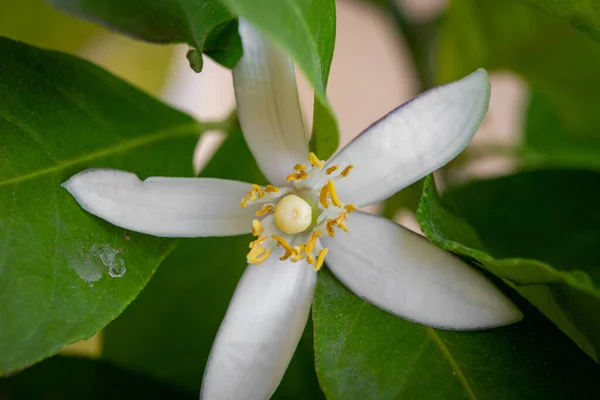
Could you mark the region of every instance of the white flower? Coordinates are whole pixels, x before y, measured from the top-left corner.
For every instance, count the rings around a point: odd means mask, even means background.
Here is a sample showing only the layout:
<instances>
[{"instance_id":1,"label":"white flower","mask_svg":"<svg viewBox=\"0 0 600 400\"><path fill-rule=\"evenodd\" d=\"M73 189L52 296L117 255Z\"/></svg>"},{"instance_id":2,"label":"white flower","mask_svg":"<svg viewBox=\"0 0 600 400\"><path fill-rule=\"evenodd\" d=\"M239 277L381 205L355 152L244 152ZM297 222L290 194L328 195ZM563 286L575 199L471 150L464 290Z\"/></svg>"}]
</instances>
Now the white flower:
<instances>
[{"instance_id":1,"label":"white flower","mask_svg":"<svg viewBox=\"0 0 600 400\"><path fill-rule=\"evenodd\" d=\"M261 187L240 182L216 179L155 177L140 181L136 175L123 171L95 169L79 173L63 184L85 210L123 228L163 237L195 237L237 235L251 232L258 238L250 244L249 265L239 283L213 346L204 377L201 397L207 399L266 399L277 389L307 322L319 269L326 257L329 269L355 294L386 311L406 319L438 328L460 330L484 329L514 323L522 318L520 311L480 273L456 257L436 247L423 238L388 220L360 212L356 208L380 201L449 162L467 146L487 111L490 89L487 73L481 69L456 82L433 89L394 110L371 126L325 164L309 152L296 89L292 61L268 43L244 21L239 21L244 55L233 72L239 117L246 140L262 171L274 186Z\"/></svg>"}]
</instances>

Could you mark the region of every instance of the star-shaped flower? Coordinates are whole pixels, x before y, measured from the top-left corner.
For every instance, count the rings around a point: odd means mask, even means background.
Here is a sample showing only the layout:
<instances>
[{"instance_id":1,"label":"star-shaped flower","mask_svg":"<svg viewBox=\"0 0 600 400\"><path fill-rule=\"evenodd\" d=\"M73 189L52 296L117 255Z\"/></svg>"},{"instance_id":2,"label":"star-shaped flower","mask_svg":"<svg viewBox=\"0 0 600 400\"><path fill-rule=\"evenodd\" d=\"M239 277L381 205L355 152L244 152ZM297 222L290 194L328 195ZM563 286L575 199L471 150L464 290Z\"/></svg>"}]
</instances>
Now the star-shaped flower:
<instances>
[{"instance_id":1,"label":"star-shaped flower","mask_svg":"<svg viewBox=\"0 0 600 400\"><path fill-rule=\"evenodd\" d=\"M118 226L135 231L163 237L195 237L255 234L246 258L249 264L236 290L214 344L204 376L201 399L266 399L275 391L287 367L307 322L319 270L325 261L337 278L358 296L384 310L408 320L443 329L468 330L492 328L521 320L521 312L479 272L458 258L432 245L424 238L386 219L358 211L357 207L379 202L449 162L468 145L487 110L491 88L485 71L481 69L456 82L430 90L388 113L325 163L310 152L298 100L292 61L270 44L244 21L239 21L244 53L233 73L240 124L249 147L271 185L263 186L221 179L152 177L142 181L133 173L103 169L85 170L62 184L85 210Z\"/></svg>"}]
</instances>

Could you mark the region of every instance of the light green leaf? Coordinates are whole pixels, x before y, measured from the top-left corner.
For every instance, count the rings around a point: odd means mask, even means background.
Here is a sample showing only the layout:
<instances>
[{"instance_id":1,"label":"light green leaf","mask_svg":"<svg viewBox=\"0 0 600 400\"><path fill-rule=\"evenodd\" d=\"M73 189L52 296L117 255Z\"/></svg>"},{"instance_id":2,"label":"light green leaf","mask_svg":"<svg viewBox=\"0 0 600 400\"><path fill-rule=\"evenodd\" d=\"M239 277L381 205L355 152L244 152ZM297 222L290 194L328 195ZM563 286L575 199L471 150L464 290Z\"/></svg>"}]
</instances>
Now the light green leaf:
<instances>
[{"instance_id":1,"label":"light green leaf","mask_svg":"<svg viewBox=\"0 0 600 400\"><path fill-rule=\"evenodd\" d=\"M41 0L0 0L0 36L5 36L37 46L68 52L73 52L82 48L98 30L93 24L67 16L49 6Z\"/></svg>"},{"instance_id":2,"label":"light green leaf","mask_svg":"<svg viewBox=\"0 0 600 400\"><path fill-rule=\"evenodd\" d=\"M600 202L600 175L589 171L530 171L508 177L473 183L465 187L448 190L440 200L431 177L427 179L417 216L421 229L432 242L442 248L468 258L507 282L548 317L597 362L600 356L600 254L600 213L595 209Z\"/></svg>"},{"instance_id":3,"label":"light green leaf","mask_svg":"<svg viewBox=\"0 0 600 400\"><path fill-rule=\"evenodd\" d=\"M145 0L122 1L116 0L45 0L50 4L69 13L104 25L112 29L123 32L141 39L158 43L187 43L199 54L204 52L220 63L228 67L233 67L241 55L241 44L237 31L237 23L219 0L202 0L198 1L186 0L171 1ZM201 68L201 63L195 63L198 73Z\"/></svg>"},{"instance_id":4,"label":"light green leaf","mask_svg":"<svg viewBox=\"0 0 600 400\"><path fill-rule=\"evenodd\" d=\"M525 3L529 4L561 19L570 24L574 27L584 32L594 39L600 42L600 4L594 0L563 0L559 1L553 0L519 0Z\"/></svg>"},{"instance_id":5,"label":"light green leaf","mask_svg":"<svg viewBox=\"0 0 600 400\"><path fill-rule=\"evenodd\" d=\"M0 334L0 374L25 367L55 353L67 344L89 337L117 316L135 297L151 276L160 261L175 246L173 241L124 231L83 211L60 184L75 173L90 167L115 168L133 171L143 178L151 175L184 176L192 173L192 153L202 127L189 117L162 104L97 67L71 56L35 48L7 39L0 39L0 182Z\"/></svg>"},{"instance_id":6,"label":"light green leaf","mask_svg":"<svg viewBox=\"0 0 600 400\"><path fill-rule=\"evenodd\" d=\"M43 362L12 377L0 379L0 398L4 400L10 400L33 399L37 400L76 399L98 400L113 399L132 399L136 398L153 399L191 400L197 399L197 395L188 393L170 386L121 369L103 361L81 358L56 356Z\"/></svg>"},{"instance_id":7,"label":"light green leaf","mask_svg":"<svg viewBox=\"0 0 600 400\"><path fill-rule=\"evenodd\" d=\"M339 144L338 125L333 111L327 99L325 90L334 50L336 18L334 0L322 0L318 1L306 0L265 0L258 2L250 0L223 0L235 14L246 19L256 28L284 51L291 55L304 74L314 90L315 96L313 131L311 142L311 148L321 159L328 159L336 150Z\"/></svg>"},{"instance_id":8,"label":"light green leaf","mask_svg":"<svg viewBox=\"0 0 600 400\"><path fill-rule=\"evenodd\" d=\"M24 0L16 2L9 0L0 0L0 36L4 36L39 47L63 51L73 54L79 55L106 69L139 87L153 94L159 93L163 86L174 51L173 47L162 46L138 41L121 35L112 34L88 22L66 15L40 0Z\"/></svg>"},{"instance_id":9,"label":"light green leaf","mask_svg":"<svg viewBox=\"0 0 600 400\"><path fill-rule=\"evenodd\" d=\"M449 81L461 77L478 67L484 67L490 70L511 70L522 76L534 91L545 97L550 103L567 134L584 140L600 138L600 116L597 105L597 95L600 91L600 80L597 75L600 68L600 45L584 34L555 18L526 5L515 2L499 0L457 0L452 2L440 33L439 58L439 81Z\"/></svg>"},{"instance_id":10,"label":"light green leaf","mask_svg":"<svg viewBox=\"0 0 600 400\"><path fill-rule=\"evenodd\" d=\"M587 168L600 171L600 140L584 137L569 135L551 102L538 93L533 93L528 106L526 114L523 148L523 163L526 168L555 167L570 168Z\"/></svg>"},{"instance_id":11,"label":"light green leaf","mask_svg":"<svg viewBox=\"0 0 600 400\"><path fill-rule=\"evenodd\" d=\"M519 305L525 314L525 320L512 326L477 332L458 332L438 330L409 322L382 311L358 298L342 285L328 270L320 271L313 310L317 372L322 389L329 400L362 399L382 400L393 399L513 399L567 398L592 399L600 397L600 388L597 383L600 376L600 367L587 357L551 323L529 305Z\"/></svg>"},{"instance_id":12,"label":"light green leaf","mask_svg":"<svg viewBox=\"0 0 600 400\"><path fill-rule=\"evenodd\" d=\"M246 265L245 255L252 237L247 235L227 238L207 238L181 241L177 249L162 263L155 276L141 294L123 314L105 329L103 357L121 365L172 383L198 393L201 385L202 375L212 344L238 281ZM246 145L240 132L236 131L228 137L221 148L203 171L203 176L234 179L249 182L266 183ZM315 377L311 334L308 328L282 382L273 399L320 399L322 395Z\"/></svg>"}]
</instances>

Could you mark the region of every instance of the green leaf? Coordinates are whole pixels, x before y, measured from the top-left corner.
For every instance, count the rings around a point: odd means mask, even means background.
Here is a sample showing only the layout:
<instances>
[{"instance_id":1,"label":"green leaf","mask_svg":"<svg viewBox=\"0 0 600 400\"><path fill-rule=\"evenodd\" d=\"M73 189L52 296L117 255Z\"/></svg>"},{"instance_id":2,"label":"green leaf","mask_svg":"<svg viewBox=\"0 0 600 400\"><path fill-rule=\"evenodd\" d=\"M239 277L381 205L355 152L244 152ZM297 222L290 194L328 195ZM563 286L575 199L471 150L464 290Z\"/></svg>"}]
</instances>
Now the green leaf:
<instances>
[{"instance_id":1,"label":"green leaf","mask_svg":"<svg viewBox=\"0 0 600 400\"><path fill-rule=\"evenodd\" d=\"M115 168L134 171L142 178L152 175L175 176L191 175L193 150L202 127L189 117L162 104L97 67L68 55L38 49L6 39L0 39L0 86L2 94L0 98L0 327L0 374L25 367L56 352L69 343L89 337L117 316L135 297L152 275L158 264L174 247L173 241L124 231L83 211L60 184L79 171L92 167Z\"/></svg>"},{"instance_id":2,"label":"green leaf","mask_svg":"<svg viewBox=\"0 0 600 400\"><path fill-rule=\"evenodd\" d=\"M105 329L103 357L124 366L178 385L196 393L200 390L202 375L213 342L237 283L246 265L245 254L252 238L249 234L235 237L182 240L178 248L162 263L155 276L141 294L123 314ZM249 182L266 183L246 145L240 132L236 131L227 138L222 147L203 171L203 176L234 179ZM312 349L311 330L307 329L294 358L274 398L285 399L317 399L322 397L315 375Z\"/></svg>"},{"instance_id":3,"label":"green leaf","mask_svg":"<svg viewBox=\"0 0 600 400\"><path fill-rule=\"evenodd\" d=\"M520 323L507 327L475 332L442 331L409 322L382 311L358 298L347 289L327 270L322 270L319 277L313 309L317 371L322 388L329 400L356 399L512 399L569 398L592 399L600 396L600 367L578 350L576 346L551 323L529 305L519 305L525 313L525 319Z\"/></svg>"},{"instance_id":4,"label":"green leaf","mask_svg":"<svg viewBox=\"0 0 600 400\"><path fill-rule=\"evenodd\" d=\"M597 41L600 41L600 5L593 0L563 0L559 1L539 0L519 0L559 18L585 33Z\"/></svg>"},{"instance_id":5,"label":"green leaf","mask_svg":"<svg viewBox=\"0 0 600 400\"><path fill-rule=\"evenodd\" d=\"M87 19L147 41L159 43L187 43L199 54L204 52L223 65L232 68L241 55L241 44L237 31L237 23L219 0L202 0L198 1L184 0L175 1L143 0L122 1L118 0L46 0L49 4L74 15ZM196 67L201 68L201 64L196 63Z\"/></svg>"},{"instance_id":6,"label":"green leaf","mask_svg":"<svg viewBox=\"0 0 600 400\"><path fill-rule=\"evenodd\" d=\"M431 177L426 180L417 217L422 230L431 241L442 248L468 258L507 282L548 317L597 362L600 355L600 254L600 215L595 208L600 202L600 174L581 171L556 171L526 172L507 177L473 183L467 186L448 190L440 200Z\"/></svg>"},{"instance_id":7,"label":"green leaf","mask_svg":"<svg viewBox=\"0 0 600 400\"><path fill-rule=\"evenodd\" d=\"M587 168L600 171L600 141L589 138L569 135L551 102L538 93L534 93L531 97L526 114L525 128L523 148L525 167L530 168L552 167L573 168Z\"/></svg>"},{"instance_id":8,"label":"green leaf","mask_svg":"<svg viewBox=\"0 0 600 400\"><path fill-rule=\"evenodd\" d=\"M334 50L336 18L334 0L322 0L318 1L306 0L265 0L258 2L250 0L222 0L235 14L246 19L273 42L292 57L314 89L315 95L313 130L311 141L311 149L322 159L328 159L336 150L339 144L338 125L333 111L327 99L325 90Z\"/></svg>"},{"instance_id":9,"label":"green leaf","mask_svg":"<svg viewBox=\"0 0 600 400\"><path fill-rule=\"evenodd\" d=\"M413 213L416 213L421 195L423 183L423 179L413 183L386 199L383 203L383 209L382 216L383 216L389 219L393 219L399 211L407 210Z\"/></svg>"},{"instance_id":10,"label":"green leaf","mask_svg":"<svg viewBox=\"0 0 600 400\"><path fill-rule=\"evenodd\" d=\"M598 140L600 136L600 114L597 109L597 94L600 90L600 80L597 72L600 68L600 45L582 33L559 20L526 5L498 0L458 0L452 2L440 33L439 58L439 80L446 81L457 79L480 67L496 70L510 70L520 75L530 86L533 91L543 96L550 102L567 134L581 140Z\"/></svg>"},{"instance_id":11,"label":"green leaf","mask_svg":"<svg viewBox=\"0 0 600 400\"><path fill-rule=\"evenodd\" d=\"M21 0L17 2L10 0L0 0L0 35L23 41L36 46L69 52L80 50L98 30L93 24L67 16L54 9L40 0Z\"/></svg>"},{"instance_id":12,"label":"green leaf","mask_svg":"<svg viewBox=\"0 0 600 400\"><path fill-rule=\"evenodd\" d=\"M186 400L197 399L197 396L124 370L102 361L81 358L56 356L12 377L0 379L0 398L4 400L34 399L39 400L72 399L105 400L103 399L123 400L136 398Z\"/></svg>"}]
</instances>

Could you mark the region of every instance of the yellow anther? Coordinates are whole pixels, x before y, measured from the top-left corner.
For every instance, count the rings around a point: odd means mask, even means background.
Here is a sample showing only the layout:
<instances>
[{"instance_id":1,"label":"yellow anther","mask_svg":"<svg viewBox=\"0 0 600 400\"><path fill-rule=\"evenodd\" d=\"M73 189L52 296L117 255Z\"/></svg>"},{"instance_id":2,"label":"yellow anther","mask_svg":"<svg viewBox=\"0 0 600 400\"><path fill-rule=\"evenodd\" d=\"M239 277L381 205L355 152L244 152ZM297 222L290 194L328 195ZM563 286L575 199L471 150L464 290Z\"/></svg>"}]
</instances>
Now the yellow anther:
<instances>
[{"instance_id":1,"label":"yellow anther","mask_svg":"<svg viewBox=\"0 0 600 400\"><path fill-rule=\"evenodd\" d=\"M343 222L341 222L338 226L347 233L348 233L348 229L345 223Z\"/></svg>"},{"instance_id":2,"label":"yellow anther","mask_svg":"<svg viewBox=\"0 0 600 400\"><path fill-rule=\"evenodd\" d=\"M266 260L270 255L270 250L268 249L266 249L262 255L253 259L249 259L247 260L249 264L259 264Z\"/></svg>"},{"instance_id":3,"label":"yellow anther","mask_svg":"<svg viewBox=\"0 0 600 400\"><path fill-rule=\"evenodd\" d=\"M353 211L357 210L357 207L351 204L346 204L344 207L344 208L348 214L352 213Z\"/></svg>"},{"instance_id":4,"label":"yellow anther","mask_svg":"<svg viewBox=\"0 0 600 400\"><path fill-rule=\"evenodd\" d=\"M265 189L265 192L270 193L277 193L281 190L279 188L271 185L267 185Z\"/></svg>"},{"instance_id":5,"label":"yellow anther","mask_svg":"<svg viewBox=\"0 0 600 400\"><path fill-rule=\"evenodd\" d=\"M246 208L247 206L248 199L245 197L243 198L242 199L240 205L241 208Z\"/></svg>"},{"instance_id":6,"label":"yellow anther","mask_svg":"<svg viewBox=\"0 0 600 400\"><path fill-rule=\"evenodd\" d=\"M251 242L250 242L249 246L252 250L253 249L262 244L267 240L267 237L265 236L260 236L259 238Z\"/></svg>"},{"instance_id":7,"label":"yellow anther","mask_svg":"<svg viewBox=\"0 0 600 400\"><path fill-rule=\"evenodd\" d=\"M334 183L332 179L329 179L327 184L329 195L330 198L333 204L337 207L342 207L342 203L339 199L336 192Z\"/></svg>"},{"instance_id":8,"label":"yellow anther","mask_svg":"<svg viewBox=\"0 0 600 400\"><path fill-rule=\"evenodd\" d=\"M315 167L319 168L319 169L323 168L324 163L312 152L310 152L308 158L309 162Z\"/></svg>"},{"instance_id":9,"label":"yellow anther","mask_svg":"<svg viewBox=\"0 0 600 400\"><path fill-rule=\"evenodd\" d=\"M324 185L321 189L320 194L320 203L324 208L328 208L329 206L327 199L328 189L328 185Z\"/></svg>"},{"instance_id":10,"label":"yellow anther","mask_svg":"<svg viewBox=\"0 0 600 400\"><path fill-rule=\"evenodd\" d=\"M270 204L265 204L261 209L257 211L255 215L258 216L262 216L266 214L274 211L274 206Z\"/></svg>"},{"instance_id":11,"label":"yellow anther","mask_svg":"<svg viewBox=\"0 0 600 400\"><path fill-rule=\"evenodd\" d=\"M325 258L328 252L328 248L324 248L318 253L317 258L313 267L313 270L318 271L320 270L323 264Z\"/></svg>"},{"instance_id":12,"label":"yellow anther","mask_svg":"<svg viewBox=\"0 0 600 400\"><path fill-rule=\"evenodd\" d=\"M292 262L296 262L302 260L304 257L303 253L305 250L304 246L302 245L296 245L295 248L296 253L290 257L290 259Z\"/></svg>"},{"instance_id":13,"label":"yellow anther","mask_svg":"<svg viewBox=\"0 0 600 400\"><path fill-rule=\"evenodd\" d=\"M298 172L299 171L305 170L307 166L305 165L307 164L296 164L293 168L293 170Z\"/></svg>"},{"instance_id":14,"label":"yellow anther","mask_svg":"<svg viewBox=\"0 0 600 400\"><path fill-rule=\"evenodd\" d=\"M257 236L264 232L264 228L261 224L259 220L255 219L252 222L252 235Z\"/></svg>"},{"instance_id":15,"label":"yellow anther","mask_svg":"<svg viewBox=\"0 0 600 400\"><path fill-rule=\"evenodd\" d=\"M326 169L326 174L329 175L338 169L338 165L334 165Z\"/></svg>"},{"instance_id":16,"label":"yellow anther","mask_svg":"<svg viewBox=\"0 0 600 400\"><path fill-rule=\"evenodd\" d=\"M355 166L351 164L344 168L345 169L341 172L341 176L346 177L347 177L350 172L354 167Z\"/></svg>"},{"instance_id":17,"label":"yellow anther","mask_svg":"<svg viewBox=\"0 0 600 400\"><path fill-rule=\"evenodd\" d=\"M252 189L247 193L246 197L248 201L253 201L257 199L256 192Z\"/></svg>"},{"instance_id":18,"label":"yellow anther","mask_svg":"<svg viewBox=\"0 0 600 400\"><path fill-rule=\"evenodd\" d=\"M273 235L270 237L279 243L277 244L285 249L285 254L279 259L283 261L289 258L289 257L297 254L296 249L291 246L286 240L281 237L276 235Z\"/></svg>"},{"instance_id":19,"label":"yellow anther","mask_svg":"<svg viewBox=\"0 0 600 400\"><path fill-rule=\"evenodd\" d=\"M326 228L327 232L330 237L334 237L335 235L334 225L336 225L336 224L335 220L329 219L328 221L327 219Z\"/></svg>"},{"instance_id":20,"label":"yellow anther","mask_svg":"<svg viewBox=\"0 0 600 400\"><path fill-rule=\"evenodd\" d=\"M255 259L265 252L265 249L261 246L257 246L252 248L251 249L247 255L247 260L250 261Z\"/></svg>"},{"instance_id":21,"label":"yellow anther","mask_svg":"<svg viewBox=\"0 0 600 400\"><path fill-rule=\"evenodd\" d=\"M261 187L255 184L253 184L252 187L252 189L258 196L260 198L264 197L264 193Z\"/></svg>"},{"instance_id":22,"label":"yellow anther","mask_svg":"<svg viewBox=\"0 0 600 400\"><path fill-rule=\"evenodd\" d=\"M306 253L311 255L316 244L317 239L322 236L319 230L315 230L312 234L308 241L306 245Z\"/></svg>"},{"instance_id":23,"label":"yellow anther","mask_svg":"<svg viewBox=\"0 0 600 400\"><path fill-rule=\"evenodd\" d=\"M302 170L297 173L293 173L289 175L286 179L287 182L294 181L299 181L305 179L307 176L308 178L308 173L306 171Z\"/></svg>"},{"instance_id":24,"label":"yellow anther","mask_svg":"<svg viewBox=\"0 0 600 400\"><path fill-rule=\"evenodd\" d=\"M348 215L344 212L343 212L334 220L336 223L336 225L340 226L346 218L347 216Z\"/></svg>"}]
</instances>

